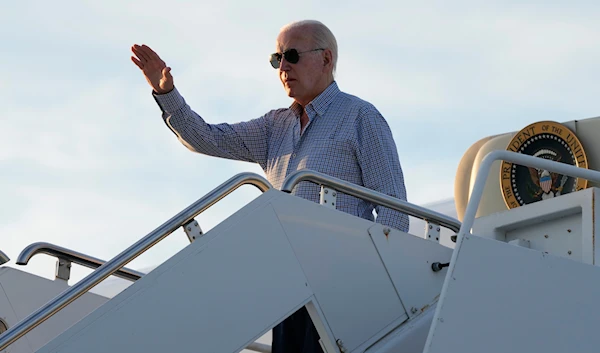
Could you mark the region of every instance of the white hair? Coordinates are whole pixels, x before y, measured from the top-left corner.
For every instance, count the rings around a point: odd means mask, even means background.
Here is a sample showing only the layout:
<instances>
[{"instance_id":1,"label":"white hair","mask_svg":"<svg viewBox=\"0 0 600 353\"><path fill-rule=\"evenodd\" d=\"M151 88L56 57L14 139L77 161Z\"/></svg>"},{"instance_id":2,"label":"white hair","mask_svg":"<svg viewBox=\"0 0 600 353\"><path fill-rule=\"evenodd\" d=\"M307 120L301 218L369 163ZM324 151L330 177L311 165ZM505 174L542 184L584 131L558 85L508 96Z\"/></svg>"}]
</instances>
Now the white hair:
<instances>
[{"instance_id":1,"label":"white hair","mask_svg":"<svg viewBox=\"0 0 600 353\"><path fill-rule=\"evenodd\" d=\"M338 56L338 48L336 38L327 26L320 22L315 20L302 20L290 23L281 28L281 32L302 27L308 27L311 32L311 37L315 45L319 48L330 49L332 53L333 66L333 70L332 74L335 75Z\"/></svg>"}]
</instances>

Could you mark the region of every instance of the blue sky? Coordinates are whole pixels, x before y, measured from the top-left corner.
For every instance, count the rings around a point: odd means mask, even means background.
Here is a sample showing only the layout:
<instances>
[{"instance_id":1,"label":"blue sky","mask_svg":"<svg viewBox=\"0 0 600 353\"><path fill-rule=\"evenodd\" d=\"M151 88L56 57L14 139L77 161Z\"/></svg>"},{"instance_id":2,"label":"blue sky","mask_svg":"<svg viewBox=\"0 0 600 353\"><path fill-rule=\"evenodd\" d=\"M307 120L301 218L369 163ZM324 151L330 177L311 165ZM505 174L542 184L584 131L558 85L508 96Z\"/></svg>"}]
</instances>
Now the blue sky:
<instances>
[{"instance_id":1,"label":"blue sky","mask_svg":"<svg viewBox=\"0 0 600 353\"><path fill-rule=\"evenodd\" d=\"M456 167L466 149L484 136L516 130L541 119L564 121L599 116L597 80L600 76L600 49L595 43L600 34L597 16L600 6L594 2L569 2L569 6L545 2L438 2L380 1L376 3L319 1L290 2L272 1L171 2L157 1L84 1L52 2L27 0L0 4L2 122L0 133L0 248L14 260L25 246L35 241L48 241L108 260L228 178L243 171L262 173L256 165L204 156L188 151L165 126L145 80L129 58L132 43L151 45L171 67L177 86L191 106L210 122L234 122L258 117L269 110L291 104L267 58L274 49L279 28L290 21L309 18L323 21L336 35L340 49L337 80L342 90L372 102L388 120L398 147L410 201L421 204L452 197ZM204 229L209 229L259 193L248 187L242 188L198 218ZM159 264L187 244L187 238L180 230L128 266L138 269ZM42 255L32 261L29 270L52 279L55 261ZM90 272L74 266L74 280Z\"/></svg>"}]
</instances>

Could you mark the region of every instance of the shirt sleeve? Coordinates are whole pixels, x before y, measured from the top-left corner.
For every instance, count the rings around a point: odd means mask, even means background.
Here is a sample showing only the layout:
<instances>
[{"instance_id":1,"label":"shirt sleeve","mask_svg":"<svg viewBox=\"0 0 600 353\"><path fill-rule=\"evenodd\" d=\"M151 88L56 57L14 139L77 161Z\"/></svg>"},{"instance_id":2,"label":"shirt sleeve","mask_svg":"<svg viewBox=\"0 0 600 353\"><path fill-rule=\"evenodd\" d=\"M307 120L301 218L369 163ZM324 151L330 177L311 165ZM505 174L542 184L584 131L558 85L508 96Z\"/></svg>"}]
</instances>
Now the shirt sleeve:
<instances>
[{"instance_id":1,"label":"shirt sleeve","mask_svg":"<svg viewBox=\"0 0 600 353\"><path fill-rule=\"evenodd\" d=\"M407 201L405 185L396 145L389 126L381 114L373 107L368 107L360 114L356 122L357 140L358 145L357 156L362 173L363 182L365 187L402 200ZM388 208L376 205L375 209L377 213L377 223L383 224L405 232L409 230L409 222L408 215Z\"/></svg>"},{"instance_id":2,"label":"shirt sleeve","mask_svg":"<svg viewBox=\"0 0 600 353\"><path fill-rule=\"evenodd\" d=\"M265 170L267 158L268 144L271 131L271 116L267 114L259 118L244 122L232 124L223 123L219 124L208 124L202 117L192 110L176 88L165 94L152 94L161 109L163 119L167 125L175 134L183 145L192 151L212 156L230 159L257 163Z\"/></svg>"}]
</instances>

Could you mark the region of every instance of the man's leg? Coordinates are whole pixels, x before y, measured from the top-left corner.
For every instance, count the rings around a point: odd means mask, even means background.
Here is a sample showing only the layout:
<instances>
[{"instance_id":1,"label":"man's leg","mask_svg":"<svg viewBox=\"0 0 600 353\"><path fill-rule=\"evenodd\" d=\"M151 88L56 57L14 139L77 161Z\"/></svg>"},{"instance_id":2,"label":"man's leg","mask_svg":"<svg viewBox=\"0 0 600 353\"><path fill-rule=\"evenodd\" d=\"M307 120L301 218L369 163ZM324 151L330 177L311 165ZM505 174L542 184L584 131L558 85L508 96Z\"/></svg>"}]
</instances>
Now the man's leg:
<instances>
[{"instance_id":1,"label":"man's leg","mask_svg":"<svg viewBox=\"0 0 600 353\"><path fill-rule=\"evenodd\" d=\"M275 327L273 329L272 353L323 353L320 345L318 341L320 337L305 307L303 307Z\"/></svg>"}]
</instances>

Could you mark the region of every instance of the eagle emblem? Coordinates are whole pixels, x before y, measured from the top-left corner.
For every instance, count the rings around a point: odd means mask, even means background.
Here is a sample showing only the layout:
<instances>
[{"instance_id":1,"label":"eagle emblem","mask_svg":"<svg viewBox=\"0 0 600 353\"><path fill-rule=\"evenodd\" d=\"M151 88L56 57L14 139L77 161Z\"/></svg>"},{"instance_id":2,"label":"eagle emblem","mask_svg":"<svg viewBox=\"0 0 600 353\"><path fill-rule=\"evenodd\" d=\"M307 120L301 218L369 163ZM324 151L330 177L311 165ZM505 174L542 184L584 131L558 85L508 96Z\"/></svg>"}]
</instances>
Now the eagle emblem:
<instances>
[{"instance_id":1,"label":"eagle emblem","mask_svg":"<svg viewBox=\"0 0 600 353\"><path fill-rule=\"evenodd\" d=\"M530 196L536 199L541 196L542 200L561 195L565 184L569 176L554 173L544 169L539 169L531 167L528 167L532 183L532 192ZM533 156L560 162L561 156L553 150L547 149L542 149L533 154Z\"/></svg>"}]
</instances>

